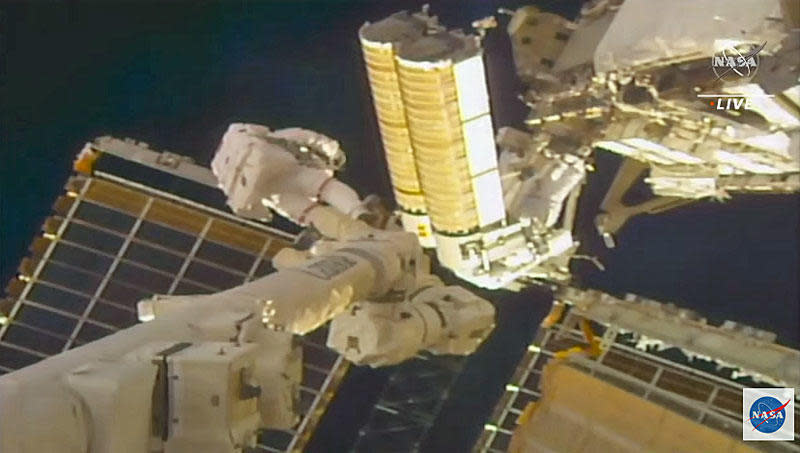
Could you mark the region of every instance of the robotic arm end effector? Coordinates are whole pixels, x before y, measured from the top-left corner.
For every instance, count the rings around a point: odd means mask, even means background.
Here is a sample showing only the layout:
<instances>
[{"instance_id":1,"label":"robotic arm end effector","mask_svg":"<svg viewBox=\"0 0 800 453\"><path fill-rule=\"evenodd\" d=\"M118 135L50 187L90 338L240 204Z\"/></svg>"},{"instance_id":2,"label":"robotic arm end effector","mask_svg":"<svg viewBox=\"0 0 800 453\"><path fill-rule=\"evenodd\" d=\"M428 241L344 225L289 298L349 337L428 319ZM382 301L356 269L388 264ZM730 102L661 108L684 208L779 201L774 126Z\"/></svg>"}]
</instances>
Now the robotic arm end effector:
<instances>
[{"instance_id":1,"label":"robotic arm end effector","mask_svg":"<svg viewBox=\"0 0 800 453\"><path fill-rule=\"evenodd\" d=\"M448 354L467 355L473 353L488 336L494 326L495 307L489 302L458 286L434 286L422 290L409 300L398 303L386 303L363 301L355 303L346 311L333 319L326 344L356 364L365 364L375 367L397 364L412 357L423 349L436 354Z\"/></svg>"}]
</instances>

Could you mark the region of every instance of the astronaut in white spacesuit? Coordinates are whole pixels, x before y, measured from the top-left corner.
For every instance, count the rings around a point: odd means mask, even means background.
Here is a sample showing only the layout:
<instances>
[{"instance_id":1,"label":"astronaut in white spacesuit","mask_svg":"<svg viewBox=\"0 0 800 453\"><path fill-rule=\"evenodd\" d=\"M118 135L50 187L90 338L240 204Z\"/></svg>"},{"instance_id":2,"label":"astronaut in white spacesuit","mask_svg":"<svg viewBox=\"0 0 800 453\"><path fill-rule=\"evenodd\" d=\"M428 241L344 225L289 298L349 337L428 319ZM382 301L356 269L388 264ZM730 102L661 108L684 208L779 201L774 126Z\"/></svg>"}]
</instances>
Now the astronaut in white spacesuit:
<instances>
[{"instance_id":1,"label":"astronaut in white spacesuit","mask_svg":"<svg viewBox=\"0 0 800 453\"><path fill-rule=\"evenodd\" d=\"M326 204L351 217L356 218L367 212L363 202L352 188L336 179L332 174L346 161L337 141L320 133L299 128L290 128L273 131L267 127L254 124L234 123L229 126L211 163L211 167L228 199L228 204L236 215L259 219L271 219L270 208L303 227L309 223L305 215L315 206Z\"/></svg>"}]
</instances>

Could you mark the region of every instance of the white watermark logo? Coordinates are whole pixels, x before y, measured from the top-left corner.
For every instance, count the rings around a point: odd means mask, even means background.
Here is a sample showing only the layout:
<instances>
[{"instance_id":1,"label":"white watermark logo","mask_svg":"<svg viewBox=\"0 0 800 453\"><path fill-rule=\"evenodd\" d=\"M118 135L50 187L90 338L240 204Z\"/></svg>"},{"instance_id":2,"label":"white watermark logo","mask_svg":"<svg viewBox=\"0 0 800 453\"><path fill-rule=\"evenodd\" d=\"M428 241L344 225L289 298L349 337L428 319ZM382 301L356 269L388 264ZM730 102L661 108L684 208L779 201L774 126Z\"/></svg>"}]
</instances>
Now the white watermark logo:
<instances>
[{"instance_id":1,"label":"white watermark logo","mask_svg":"<svg viewBox=\"0 0 800 453\"><path fill-rule=\"evenodd\" d=\"M766 41L760 45L732 46L723 49L715 54L712 58L712 69L718 80L729 82L746 82L752 79L756 74L759 64L759 54L766 45Z\"/></svg>"},{"instance_id":2,"label":"white watermark logo","mask_svg":"<svg viewBox=\"0 0 800 453\"><path fill-rule=\"evenodd\" d=\"M746 85L755 77L760 63L759 53L764 49L767 43L765 42L760 44L728 44L711 57L711 67L717 80L735 85ZM706 98L705 100L712 109L723 111L734 111L753 110L757 103L751 98L762 97L773 97L773 95L763 94L698 94L698 98Z\"/></svg>"}]
</instances>

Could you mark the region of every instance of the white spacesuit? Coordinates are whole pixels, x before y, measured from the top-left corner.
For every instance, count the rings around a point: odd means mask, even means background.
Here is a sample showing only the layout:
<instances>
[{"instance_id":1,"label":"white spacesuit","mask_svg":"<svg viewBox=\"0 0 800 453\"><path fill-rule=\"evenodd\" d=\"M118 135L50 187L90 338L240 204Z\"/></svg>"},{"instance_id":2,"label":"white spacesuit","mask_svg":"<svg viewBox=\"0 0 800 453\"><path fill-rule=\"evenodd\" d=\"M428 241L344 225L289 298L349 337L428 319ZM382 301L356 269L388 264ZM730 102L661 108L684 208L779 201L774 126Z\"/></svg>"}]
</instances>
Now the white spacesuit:
<instances>
[{"instance_id":1,"label":"white spacesuit","mask_svg":"<svg viewBox=\"0 0 800 453\"><path fill-rule=\"evenodd\" d=\"M332 172L344 163L344 155L337 141L317 132L298 128L291 128L273 131L263 125L232 123L223 138L211 165L212 170L219 182L219 186L228 197L228 204L235 214L245 217L261 219L271 219L270 208L303 226L307 225L306 212L322 202L352 217L357 217L366 211L357 193L350 187L335 179Z\"/></svg>"}]
</instances>

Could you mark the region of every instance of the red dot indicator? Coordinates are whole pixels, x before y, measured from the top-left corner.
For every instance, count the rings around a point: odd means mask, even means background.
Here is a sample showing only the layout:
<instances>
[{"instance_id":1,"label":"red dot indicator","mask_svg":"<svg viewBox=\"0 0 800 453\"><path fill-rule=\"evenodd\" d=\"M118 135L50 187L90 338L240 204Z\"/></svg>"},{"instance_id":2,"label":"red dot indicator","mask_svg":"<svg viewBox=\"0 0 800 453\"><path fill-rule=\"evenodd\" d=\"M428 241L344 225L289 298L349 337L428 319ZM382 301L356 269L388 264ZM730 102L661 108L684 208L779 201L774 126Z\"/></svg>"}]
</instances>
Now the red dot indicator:
<instances>
[{"instance_id":1,"label":"red dot indicator","mask_svg":"<svg viewBox=\"0 0 800 453\"><path fill-rule=\"evenodd\" d=\"M713 106L714 106L715 102L714 104L714 101L710 101L710 105Z\"/></svg>"}]
</instances>

